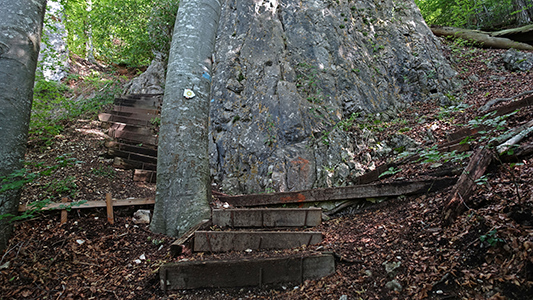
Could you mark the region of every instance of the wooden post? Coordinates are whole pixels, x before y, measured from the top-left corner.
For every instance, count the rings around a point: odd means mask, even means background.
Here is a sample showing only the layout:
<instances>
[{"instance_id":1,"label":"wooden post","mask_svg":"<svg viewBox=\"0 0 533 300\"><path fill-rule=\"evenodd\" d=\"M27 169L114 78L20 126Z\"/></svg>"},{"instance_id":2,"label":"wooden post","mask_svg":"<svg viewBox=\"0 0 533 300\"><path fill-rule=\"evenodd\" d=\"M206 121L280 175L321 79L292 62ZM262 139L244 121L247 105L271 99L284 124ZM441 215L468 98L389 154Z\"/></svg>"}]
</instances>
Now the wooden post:
<instances>
[{"instance_id":1,"label":"wooden post","mask_svg":"<svg viewBox=\"0 0 533 300\"><path fill-rule=\"evenodd\" d=\"M106 199L107 215L107 219L110 224L114 224L113 205L112 201L112 197L111 193L106 193Z\"/></svg>"},{"instance_id":2,"label":"wooden post","mask_svg":"<svg viewBox=\"0 0 533 300\"><path fill-rule=\"evenodd\" d=\"M66 209L62 209L61 212L61 218L60 223L61 225L67 222L67 213ZM63 203L67 203L68 202L68 198L64 197L63 197L61 202Z\"/></svg>"}]
</instances>

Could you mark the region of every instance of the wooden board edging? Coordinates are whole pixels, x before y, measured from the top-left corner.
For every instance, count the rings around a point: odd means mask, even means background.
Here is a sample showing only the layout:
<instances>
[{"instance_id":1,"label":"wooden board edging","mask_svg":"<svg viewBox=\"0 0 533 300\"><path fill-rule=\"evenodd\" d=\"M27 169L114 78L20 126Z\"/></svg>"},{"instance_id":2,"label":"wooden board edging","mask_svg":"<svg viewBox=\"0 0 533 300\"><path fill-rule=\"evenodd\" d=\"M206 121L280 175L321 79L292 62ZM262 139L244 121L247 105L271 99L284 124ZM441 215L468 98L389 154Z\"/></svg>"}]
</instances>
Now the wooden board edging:
<instances>
[{"instance_id":1,"label":"wooden board edging","mask_svg":"<svg viewBox=\"0 0 533 300\"><path fill-rule=\"evenodd\" d=\"M307 280L315 280L333 274L335 270L335 261L332 253L323 253L318 255L278 258L262 258L248 259L174 262L162 265L159 270L160 284L162 291L184 289L211 288L257 286L261 287L267 284L294 283L300 284Z\"/></svg>"},{"instance_id":2,"label":"wooden board edging","mask_svg":"<svg viewBox=\"0 0 533 300\"><path fill-rule=\"evenodd\" d=\"M103 200L101 201L88 201L82 204L77 205L76 203L80 203L81 201L72 202L64 203L52 203L42 208L41 210L59 210L63 209L69 205L72 205L71 209L88 208L100 208L107 207L107 202ZM122 200L113 199L112 204L113 207L120 206L126 206L147 205L151 205L155 204L155 198L137 198L135 199L120 199ZM28 210L27 205L20 205L17 211L22 212Z\"/></svg>"},{"instance_id":3,"label":"wooden board edging","mask_svg":"<svg viewBox=\"0 0 533 300\"><path fill-rule=\"evenodd\" d=\"M453 185L458 180L455 178L441 178L433 180L413 181L401 181L395 182L360 185L343 187L307 190L295 192L285 192L269 194L257 194L233 196L220 196L219 200L230 204L234 206L251 207L278 204L301 203L329 201L370 198L388 197L395 196L417 194L438 190Z\"/></svg>"}]
</instances>

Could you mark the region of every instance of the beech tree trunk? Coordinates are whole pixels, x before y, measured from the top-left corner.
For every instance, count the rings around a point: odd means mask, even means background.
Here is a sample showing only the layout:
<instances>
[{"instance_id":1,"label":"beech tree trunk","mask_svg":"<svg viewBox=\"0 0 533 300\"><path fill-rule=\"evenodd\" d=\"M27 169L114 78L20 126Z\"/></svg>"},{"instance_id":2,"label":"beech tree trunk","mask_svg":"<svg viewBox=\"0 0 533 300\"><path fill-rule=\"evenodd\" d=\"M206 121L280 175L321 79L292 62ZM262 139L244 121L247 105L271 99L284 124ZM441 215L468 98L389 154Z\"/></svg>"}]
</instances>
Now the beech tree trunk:
<instances>
[{"instance_id":1,"label":"beech tree trunk","mask_svg":"<svg viewBox=\"0 0 533 300\"><path fill-rule=\"evenodd\" d=\"M0 0L0 149L0 179L23 167L22 161L26 150L27 137L33 97L33 88L44 15L47 0ZM0 194L0 215L15 214L19 203L20 194L18 190L10 190ZM9 218L0 219L0 251L6 247L13 228L9 222Z\"/></svg>"},{"instance_id":2,"label":"beech tree trunk","mask_svg":"<svg viewBox=\"0 0 533 300\"><path fill-rule=\"evenodd\" d=\"M209 107L210 100L211 72L212 58L221 5L218 0L182 0L180 3L170 51L161 118L158 152L156 203L152 222L150 226L151 230L173 236L179 236L204 219L210 217L209 199L211 194L208 149ZM188 96L183 93L187 90L192 91Z\"/></svg>"}]
</instances>

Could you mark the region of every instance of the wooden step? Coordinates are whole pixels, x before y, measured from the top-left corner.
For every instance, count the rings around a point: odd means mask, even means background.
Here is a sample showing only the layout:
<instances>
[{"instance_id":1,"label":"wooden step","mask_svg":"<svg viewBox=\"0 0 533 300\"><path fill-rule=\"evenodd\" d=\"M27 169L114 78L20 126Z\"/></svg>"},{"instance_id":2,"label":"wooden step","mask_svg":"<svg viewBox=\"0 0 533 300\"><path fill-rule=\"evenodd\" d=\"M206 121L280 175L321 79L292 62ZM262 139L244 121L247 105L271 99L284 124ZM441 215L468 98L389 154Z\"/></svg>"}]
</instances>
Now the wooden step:
<instances>
[{"instance_id":1,"label":"wooden step","mask_svg":"<svg viewBox=\"0 0 533 300\"><path fill-rule=\"evenodd\" d=\"M153 157L157 157L157 148L152 146L153 147L147 146L139 146L112 141L108 141L106 142L105 143L105 147L113 149L115 149L123 151L133 152Z\"/></svg>"},{"instance_id":2,"label":"wooden step","mask_svg":"<svg viewBox=\"0 0 533 300\"><path fill-rule=\"evenodd\" d=\"M156 171L150 170L135 169L134 172L133 177L133 181L135 182L139 182L156 183L157 175Z\"/></svg>"},{"instance_id":3,"label":"wooden step","mask_svg":"<svg viewBox=\"0 0 533 300\"><path fill-rule=\"evenodd\" d=\"M131 169L136 169L147 170L156 171L157 165L155 164L139 162L139 161L130 160L123 158L119 157L115 157L114 159L113 166L118 167L116 168Z\"/></svg>"},{"instance_id":4,"label":"wooden step","mask_svg":"<svg viewBox=\"0 0 533 300\"><path fill-rule=\"evenodd\" d=\"M125 116L106 113L100 113L98 116L100 121L105 122L112 123L110 122L117 123L123 123L131 125L144 126L149 126L147 127L153 126L152 124L152 120L155 120L156 117L152 116L150 116L151 118L138 119Z\"/></svg>"},{"instance_id":5,"label":"wooden step","mask_svg":"<svg viewBox=\"0 0 533 300\"><path fill-rule=\"evenodd\" d=\"M251 209L213 209L212 216L213 224L222 227L241 228L264 227L311 227L318 226L321 222L322 208L253 208Z\"/></svg>"},{"instance_id":6,"label":"wooden step","mask_svg":"<svg viewBox=\"0 0 533 300\"><path fill-rule=\"evenodd\" d=\"M153 117L159 116L160 112L158 109L146 109L133 107L129 107L117 105L114 105L113 113L114 112L118 112L133 113L143 115L150 115Z\"/></svg>"},{"instance_id":7,"label":"wooden step","mask_svg":"<svg viewBox=\"0 0 533 300\"><path fill-rule=\"evenodd\" d=\"M145 144L152 145L156 146L158 141L157 135L147 134L138 133L118 128L110 128L108 133L111 137L131 142L138 144Z\"/></svg>"},{"instance_id":8,"label":"wooden step","mask_svg":"<svg viewBox=\"0 0 533 300\"><path fill-rule=\"evenodd\" d=\"M139 99L123 98L115 98L114 103L115 105L131 107L147 109L154 109L159 110L161 107L161 101L155 98L143 98Z\"/></svg>"},{"instance_id":9,"label":"wooden step","mask_svg":"<svg viewBox=\"0 0 533 300\"><path fill-rule=\"evenodd\" d=\"M126 159L133 160L145 163L157 164L157 157L150 156L133 152L126 151L109 148L108 151L108 155L117 157L121 157Z\"/></svg>"},{"instance_id":10,"label":"wooden step","mask_svg":"<svg viewBox=\"0 0 533 300\"><path fill-rule=\"evenodd\" d=\"M193 251L200 252L216 252L243 251L249 249L255 250L266 249L288 249L307 245L307 246L320 243L322 240L322 232L302 232L252 231L196 231L194 235L194 242Z\"/></svg>"},{"instance_id":11,"label":"wooden step","mask_svg":"<svg viewBox=\"0 0 533 300\"><path fill-rule=\"evenodd\" d=\"M204 261L187 261L168 263L161 266L159 270L161 288L165 291L170 290L204 288L225 288L229 287L262 286L268 284L293 283L300 284L307 280L318 279L333 274L335 270L335 263L333 253L324 253L319 255L278 258L266 258Z\"/></svg>"}]
</instances>

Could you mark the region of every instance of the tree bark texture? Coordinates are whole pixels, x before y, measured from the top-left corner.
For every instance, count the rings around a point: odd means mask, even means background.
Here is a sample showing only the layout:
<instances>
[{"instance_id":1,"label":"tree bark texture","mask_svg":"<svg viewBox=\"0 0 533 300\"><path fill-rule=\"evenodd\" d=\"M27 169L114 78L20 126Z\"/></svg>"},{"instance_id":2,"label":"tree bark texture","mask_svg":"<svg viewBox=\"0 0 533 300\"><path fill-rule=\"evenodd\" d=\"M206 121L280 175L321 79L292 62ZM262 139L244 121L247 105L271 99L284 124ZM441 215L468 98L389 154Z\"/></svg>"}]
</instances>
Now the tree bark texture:
<instances>
[{"instance_id":1,"label":"tree bark texture","mask_svg":"<svg viewBox=\"0 0 533 300\"><path fill-rule=\"evenodd\" d=\"M208 150L209 109L210 97L212 58L221 5L218 0L184 0L180 3L170 51L161 119L158 151L157 184L156 202L151 230L173 236L178 236L202 220L210 217L210 180ZM185 89L193 91L195 96L184 97Z\"/></svg>"},{"instance_id":2,"label":"tree bark texture","mask_svg":"<svg viewBox=\"0 0 533 300\"><path fill-rule=\"evenodd\" d=\"M47 0L0 0L0 149L0 177L6 176L23 167L22 161L26 150L27 136L30 118L33 95L33 88L44 15ZM0 194L0 214L16 214L20 195L19 191L12 190ZM6 247L12 231L12 224L8 224L8 219L2 219L0 223L0 251Z\"/></svg>"}]
</instances>

